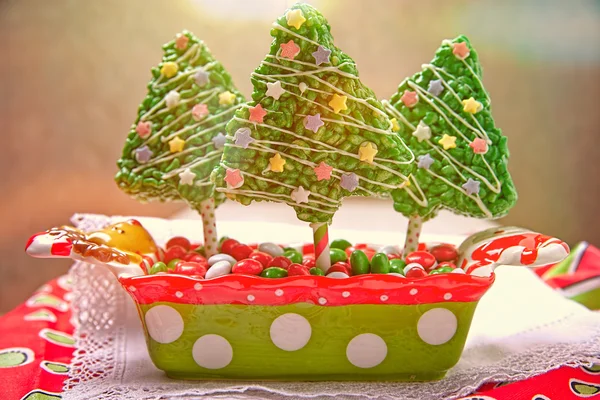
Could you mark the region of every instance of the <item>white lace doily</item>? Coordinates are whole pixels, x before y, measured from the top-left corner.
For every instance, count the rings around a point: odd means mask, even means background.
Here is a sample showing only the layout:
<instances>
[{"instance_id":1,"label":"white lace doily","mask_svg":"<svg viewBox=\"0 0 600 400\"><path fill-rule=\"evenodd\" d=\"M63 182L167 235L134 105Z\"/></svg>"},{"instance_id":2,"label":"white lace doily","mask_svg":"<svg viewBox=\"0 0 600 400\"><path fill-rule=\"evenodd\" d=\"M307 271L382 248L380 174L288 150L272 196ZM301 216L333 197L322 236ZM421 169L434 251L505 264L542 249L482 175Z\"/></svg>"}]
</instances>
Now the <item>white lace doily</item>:
<instances>
[{"instance_id":1,"label":"white lace doily","mask_svg":"<svg viewBox=\"0 0 600 400\"><path fill-rule=\"evenodd\" d=\"M521 380L564 365L577 365L600 361L600 313L594 313L575 303L562 298L526 269L515 267L502 267L497 270L497 280L478 306L462 358L443 380L429 383L276 382L192 381L171 380L153 365L148 356L140 322L133 302L111 274L105 268L77 262L71 270L74 286L74 303L77 319L76 337L77 346L69 377L65 384L64 399L157 399L176 398L283 399L358 399L446 399L468 395L483 383L489 381ZM160 243L175 235L198 237L202 231L198 221L171 221L149 218L139 218ZM96 229L124 218L93 215L75 215L73 224L84 230ZM376 237L368 232L359 232L359 236ZM256 238L256 227L252 227Z\"/></svg>"}]
</instances>

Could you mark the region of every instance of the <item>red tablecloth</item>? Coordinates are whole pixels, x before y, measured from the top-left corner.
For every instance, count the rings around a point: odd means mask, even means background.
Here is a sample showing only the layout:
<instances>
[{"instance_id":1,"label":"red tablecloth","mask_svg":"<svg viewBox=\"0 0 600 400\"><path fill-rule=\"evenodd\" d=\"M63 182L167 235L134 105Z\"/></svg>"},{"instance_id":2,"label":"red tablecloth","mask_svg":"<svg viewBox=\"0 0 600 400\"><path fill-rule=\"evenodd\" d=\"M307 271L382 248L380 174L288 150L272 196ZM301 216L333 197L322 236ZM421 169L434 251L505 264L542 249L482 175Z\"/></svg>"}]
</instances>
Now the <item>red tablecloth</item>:
<instances>
[{"instance_id":1,"label":"red tablecloth","mask_svg":"<svg viewBox=\"0 0 600 400\"><path fill-rule=\"evenodd\" d=\"M67 376L74 345L70 303L70 281L64 276L44 284L26 303L0 318L0 400L24 399L31 400L60 399L63 383ZM497 382L484 384L472 395L461 400L563 400L589 398L600 398L600 365L576 367L565 366L529 379L517 382ZM560 289L571 298L589 306L600 302L600 250L583 242L575 248L568 259L557 265L539 270L538 274L553 287Z\"/></svg>"}]
</instances>

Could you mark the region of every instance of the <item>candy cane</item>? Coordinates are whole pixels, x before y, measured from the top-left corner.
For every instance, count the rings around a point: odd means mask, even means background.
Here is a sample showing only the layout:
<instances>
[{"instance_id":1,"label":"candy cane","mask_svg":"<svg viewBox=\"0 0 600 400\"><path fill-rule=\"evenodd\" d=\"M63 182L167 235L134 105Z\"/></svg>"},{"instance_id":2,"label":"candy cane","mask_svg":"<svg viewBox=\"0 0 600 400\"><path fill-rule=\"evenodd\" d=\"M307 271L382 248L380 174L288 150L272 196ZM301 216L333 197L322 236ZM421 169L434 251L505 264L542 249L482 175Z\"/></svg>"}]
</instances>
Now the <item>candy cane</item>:
<instances>
[{"instance_id":1,"label":"candy cane","mask_svg":"<svg viewBox=\"0 0 600 400\"><path fill-rule=\"evenodd\" d=\"M327 272L331 266L329 241L328 234L328 227L327 223L314 223L310 225L313 230L313 234L315 251L315 265L319 268L324 272L327 273Z\"/></svg>"}]
</instances>

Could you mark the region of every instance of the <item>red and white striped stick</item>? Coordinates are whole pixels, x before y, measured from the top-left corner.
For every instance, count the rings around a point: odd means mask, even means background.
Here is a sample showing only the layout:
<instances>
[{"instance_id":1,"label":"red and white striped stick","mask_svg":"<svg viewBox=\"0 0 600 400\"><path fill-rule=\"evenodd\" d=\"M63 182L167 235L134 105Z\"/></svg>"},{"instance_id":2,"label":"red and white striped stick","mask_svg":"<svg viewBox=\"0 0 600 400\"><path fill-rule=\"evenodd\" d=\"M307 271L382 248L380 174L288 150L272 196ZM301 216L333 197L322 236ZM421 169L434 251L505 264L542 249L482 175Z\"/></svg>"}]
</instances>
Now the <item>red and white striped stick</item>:
<instances>
[{"instance_id":1,"label":"red and white striped stick","mask_svg":"<svg viewBox=\"0 0 600 400\"><path fill-rule=\"evenodd\" d=\"M313 230L313 234L315 253L315 265L319 268L326 274L331 266L330 251L329 241L328 234L328 227L327 223L314 223L310 225Z\"/></svg>"}]
</instances>

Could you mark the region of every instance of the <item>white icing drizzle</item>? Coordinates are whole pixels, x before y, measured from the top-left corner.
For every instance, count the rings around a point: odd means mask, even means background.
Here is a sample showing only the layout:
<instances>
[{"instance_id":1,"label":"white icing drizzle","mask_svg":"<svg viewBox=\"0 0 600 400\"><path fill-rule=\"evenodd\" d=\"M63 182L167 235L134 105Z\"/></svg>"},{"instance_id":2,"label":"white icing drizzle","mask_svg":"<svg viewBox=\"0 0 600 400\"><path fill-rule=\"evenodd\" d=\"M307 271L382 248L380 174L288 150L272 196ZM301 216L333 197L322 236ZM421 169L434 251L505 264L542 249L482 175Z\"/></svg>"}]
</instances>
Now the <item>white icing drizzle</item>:
<instances>
[{"instance_id":1,"label":"white icing drizzle","mask_svg":"<svg viewBox=\"0 0 600 400\"><path fill-rule=\"evenodd\" d=\"M206 154L201 158L193 161L187 164L182 165L182 166L167 173L163 174L163 179L168 179L178 174L188 168L192 169L193 168L199 165L221 156L223 150L216 150Z\"/></svg>"},{"instance_id":2,"label":"white icing drizzle","mask_svg":"<svg viewBox=\"0 0 600 400\"><path fill-rule=\"evenodd\" d=\"M206 64L195 69L190 70L182 73L178 73L178 74L172 77L161 83L158 81L163 78L163 75L157 80L153 83L152 88L161 88L173 83L177 81L183 77L189 77L197 72L202 69L203 70L208 71L214 66L218 64L215 60Z\"/></svg>"},{"instance_id":3,"label":"white icing drizzle","mask_svg":"<svg viewBox=\"0 0 600 400\"><path fill-rule=\"evenodd\" d=\"M321 44L303 36L296 33L288 29L276 22L272 24L276 29L281 30L295 37L313 44L317 46L321 46Z\"/></svg>"},{"instance_id":4,"label":"white icing drizzle","mask_svg":"<svg viewBox=\"0 0 600 400\"><path fill-rule=\"evenodd\" d=\"M261 198L266 200L284 203L289 205L293 207L298 207L302 208L311 209L318 212L329 214L334 214L336 210L332 211L324 210L323 209L311 206L305 203L298 204L294 202L279 198L276 194L265 192L261 192L249 190L231 189L216 188L216 190L220 192L224 192L234 194L247 195L251 194L251 197ZM286 195L285 197L290 197Z\"/></svg>"},{"instance_id":5,"label":"white icing drizzle","mask_svg":"<svg viewBox=\"0 0 600 400\"><path fill-rule=\"evenodd\" d=\"M195 151L209 146L214 144L212 142L208 142L198 147L191 147L180 152L172 153L169 151L165 152L154 158L152 158L147 162L133 169L131 172L138 173L151 166L167 161L171 160L178 157Z\"/></svg>"},{"instance_id":6,"label":"white icing drizzle","mask_svg":"<svg viewBox=\"0 0 600 400\"><path fill-rule=\"evenodd\" d=\"M477 75L464 59L462 60L459 59L469 70L478 82L483 89L483 84L479 77ZM454 43L452 40L446 39L442 41L442 45L447 45L452 48ZM485 94L488 101L489 103L489 96L486 92Z\"/></svg>"},{"instance_id":7,"label":"white icing drizzle","mask_svg":"<svg viewBox=\"0 0 600 400\"><path fill-rule=\"evenodd\" d=\"M343 71L340 68L341 66L349 64L354 64L347 61L343 62L336 66L320 67L313 63L310 63L298 60L291 60L287 58L269 54L265 58L275 58L277 61L282 62L296 63L297 64L308 66L315 69L311 71L298 71L297 73L289 74L275 74L270 76L275 77L301 76L319 73L323 72L330 71L334 72L344 77L352 79L359 79L356 75ZM281 66L281 64L276 64L264 62L267 65L272 65Z\"/></svg>"}]
</instances>

